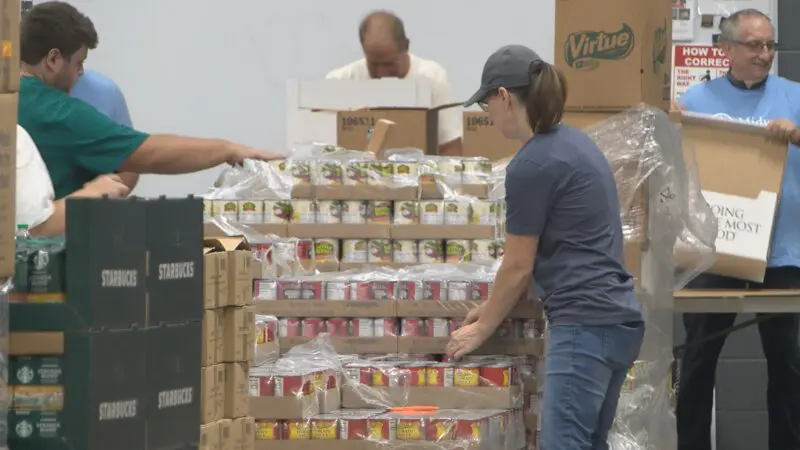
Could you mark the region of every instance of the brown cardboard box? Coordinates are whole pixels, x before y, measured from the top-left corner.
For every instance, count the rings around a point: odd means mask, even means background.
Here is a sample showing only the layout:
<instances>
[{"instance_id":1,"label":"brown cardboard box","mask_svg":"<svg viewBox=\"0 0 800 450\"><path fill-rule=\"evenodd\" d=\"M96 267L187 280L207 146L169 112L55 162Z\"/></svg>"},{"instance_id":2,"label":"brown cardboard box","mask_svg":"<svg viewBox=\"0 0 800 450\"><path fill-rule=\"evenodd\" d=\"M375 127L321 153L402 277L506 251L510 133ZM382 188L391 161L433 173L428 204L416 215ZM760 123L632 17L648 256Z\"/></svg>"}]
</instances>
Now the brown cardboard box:
<instances>
[{"instance_id":1,"label":"brown cardboard box","mask_svg":"<svg viewBox=\"0 0 800 450\"><path fill-rule=\"evenodd\" d=\"M717 217L719 229L716 241L716 259L710 273L759 282L763 281L772 235L788 150L786 143L768 141L765 125L732 121L701 115L675 112L670 115L671 119L682 124L684 151L694 150L694 154L703 196ZM696 257L690 248L679 248L676 255L679 265L684 258L691 262Z\"/></svg>"},{"instance_id":2,"label":"brown cardboard box","mask_svg":"<svg viewBox=\"0 0 800 450\"><path fill-rule=\"evenodd\" d=\"M225 364L225 395L224 418L234 418L243 417L248 414L248 401L249 389L248 362L242 362L240 363L229 363Z\"/></svg>"},{"instance_id":3,"label":"brown cardboard box","mask_svg":"<svg viewBox=\"0 0 800 450\"><path fill-rule=\"evenodd\" d=\"M556 0L555 45L556 67L563 71L568 80L568 92L567 107L573 109L604 110L610 111L623 109L643 103L668 110L670 97L672 10L670 1L644 2L637 0L618 0L614 2L599 2L592 0Z\"/></svg>"},{"instance_id":4,"label":"brown cardboard box","mask_svg":"<svg viewBox=\"0 0 800 450\"><path fill-rule=\"evenodd\" d=\"M463 155L467 157L485 157L493 161L513 156L522 145L518 140L506 138L493 124L486 112L467 111L463 113Z\"/></svg>"},{"instance_id":5,"label":"brown cardboard box","mask_svg":"<svg viewBox=\"0 0 800 450\"><path fill-rule=\"evenodd\" d=\"M241 417L232 421L232 432L234 444L234 450L253 450L255 443L255 420L251 417Z\"/></svg>"},{"instance_id":6,"label":"brown cardboard box","mask_svg":"<svg viewBox=\"0 0 800 450\"><path fill-rule=\"evenodd\" d=\"M223 338L222 333L224 324L222 310L210 309L204 312L203 324L202 363L203 366L211 366L221 361L222 353L222 342Z\"/></svg>"},{"instance_id":7,"label":"brown cardboard box","mask_svg":"<svg viewBox=\"0 0 800 450\"><path fill-rule=\"evenodd\" d=\"M253 310L241 307L230 307L223 310L224 317L223 334L223 347L222 362L238 362L247 361L251 358L254 351L255 339L255 318Z\"/></svg>"},{"instance_id":8,"label":"brown cardboard box","mask_svg":"<svg viewBox=\"0 0 800 450\"><path fill-rule=\"evenodd\" d=\"M223 419L218 422L219 432L220 450L235 450L233 423L231 419Z\"/></svg>"},{"instance_id":9,"label":"brown cardboard box","mask_svg":"<svg viewBox=\"0 0 800 450\"><path fill-rule=\"evenodd\" d=\"M373 387L380 393L380 398L390 402L392 406L403 406L407 405L422 406L435 406L441 409L511 409L521 407L523 402L523 393L519 387L474 387L470 388L456 387L412 387L402 391L392 388ZM348 409L366 409L372 407L362 395L350 386L344 386L342 393L342 407Z\"/></svg>"},{"instance_id":10,"label":"brown cardboard box","mask_svg":"<svg viewBox=\"0 0 800 450\"><path fill-rule=\"evenodd\" d=\"M3 2L1 14L2 18L0 29L0 56L2 59L0 62L0 92L5 93L14 93L19 91L20 83L20 32L21 2L13 1Z\"/></svg>"},{"instance_id":11,"label":"brown cardboard box","mask_svg":"<svg viewBox=\"0 0 800 450\"><path fill-rule=\"evenodd\" d=\"M214 297L215 307L251 305L253 300L252 291L252 274L253 255L244 239L240 237L219 237L221 238L206 239L203 244L206 249L206 307L211 302L210 296Z\"/></svg>"},{"instance_id":12,"label":"brown cardboard box","mask_svg":"<svg viewBox=\"0 0 800 450\"><path fill-rule=\"evenodd\" d=\"M203 423L208 423L216 421L223 417L225 397L225 365L219 365L205 367L201 369L201 419Z\"/></svg>"},{"instance_id":13,"label":"brown cardboard box","mask_svg":"<svg viewBox=\"0 0 800 450\"><path fill-rule=\"evenodd\" d=\"M417 108L381 108L350 111L342 111L337 113L337 145L350 149L366 149L373 128L380 119L385 119L394 123L390 133L386 134L383 148L405 148L409 147L421 149L427 154L437 154L438 148L438 114L441 109L460 106L453 104L431 109Z\"/></svg>"},{"instance_id":14,"label":"brown cardboard box","mask_svg":"<svg viewBox=\"0 0 800 450\"><path fill-rule=\"evenodd\" d=\"M216 422L205 424L200 426L200 450L220 450L219 424Z\"/></svg>"},{"instance_id":15,"label":"brown cardboard box","mask_svg":"<svg viewBox=\"0 0 800 450\"><path fill-rule=\"evenodd\" d=\"M16 134L18 94L0 94L0 206L0 257L0 278L13 276L15 247L14 238L16 222L15 212L16 172ZM6 71L0 72L0 80L8 75L16 77L18 89L19 72L17 67L16 72L9 75ZM6 2L6 7L17 10L17 17L19 17L19 2ZM18 41L15 37L13 45ZM18 36L18 27L15 36Z\"/></svg>"},{"instance_id":16,"label":"brown cardboard box","mask_svg":"<svg viewBox=\"0 0 800 450\"><path fill-rule=\"evenodd\" d=\"M313 395L293 396L279 397L275 396L253 397L248 397L249 411L249 415L257 419L276 419L280 420L299 419L305 419L320 412L320 404L318 395Z\"/></svg>"}]
</instances>

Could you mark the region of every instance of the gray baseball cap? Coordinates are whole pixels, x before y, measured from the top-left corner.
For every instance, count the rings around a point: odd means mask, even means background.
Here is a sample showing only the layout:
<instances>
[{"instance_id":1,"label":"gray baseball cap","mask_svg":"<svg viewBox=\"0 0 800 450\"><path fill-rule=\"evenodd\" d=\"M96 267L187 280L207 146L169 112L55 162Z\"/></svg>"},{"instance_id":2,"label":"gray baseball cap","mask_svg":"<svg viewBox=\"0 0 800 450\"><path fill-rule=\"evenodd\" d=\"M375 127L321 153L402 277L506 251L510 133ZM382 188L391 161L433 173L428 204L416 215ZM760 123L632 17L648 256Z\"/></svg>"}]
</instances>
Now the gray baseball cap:
<instances>
[{"instance_id":1,"label":"gray baseball cap","mask_svg":"<svg viewBox=\"0 0 800 450\"><path fill-rule=\"evenodd\" d=\"M509 45L500 48L488 58L484 66L481 79L481 85L477 92L464 103L465 107L484 100L492 91L501 87L508 88L521 88L529 86L532 82L531 67L533 63L542 61L539 55L529 48L521 45Z\"/></svg>"}]
</instances>

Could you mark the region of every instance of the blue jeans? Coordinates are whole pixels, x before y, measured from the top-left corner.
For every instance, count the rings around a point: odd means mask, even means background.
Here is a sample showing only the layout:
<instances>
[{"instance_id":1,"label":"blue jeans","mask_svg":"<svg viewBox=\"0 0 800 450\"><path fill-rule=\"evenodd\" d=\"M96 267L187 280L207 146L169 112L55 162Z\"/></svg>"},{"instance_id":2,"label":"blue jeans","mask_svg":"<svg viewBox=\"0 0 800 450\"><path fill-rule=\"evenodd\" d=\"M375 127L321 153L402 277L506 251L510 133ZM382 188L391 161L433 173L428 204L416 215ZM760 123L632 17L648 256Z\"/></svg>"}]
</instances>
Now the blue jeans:
<instances>
[{"instance_id":1,"label":"blue jeans","mask_svg":"<svg viewBox=\"0 0 800 450\"><path fill-rule=\"evenodd\" d=\"M545 361L545 374L540 441L541 450L608 450L607 438L614 419L620 392L629 370L638 356L644 337L645 328L643 322L617 325L599 326L552 326L549 330Z\"/></svg>"}]
</instances>

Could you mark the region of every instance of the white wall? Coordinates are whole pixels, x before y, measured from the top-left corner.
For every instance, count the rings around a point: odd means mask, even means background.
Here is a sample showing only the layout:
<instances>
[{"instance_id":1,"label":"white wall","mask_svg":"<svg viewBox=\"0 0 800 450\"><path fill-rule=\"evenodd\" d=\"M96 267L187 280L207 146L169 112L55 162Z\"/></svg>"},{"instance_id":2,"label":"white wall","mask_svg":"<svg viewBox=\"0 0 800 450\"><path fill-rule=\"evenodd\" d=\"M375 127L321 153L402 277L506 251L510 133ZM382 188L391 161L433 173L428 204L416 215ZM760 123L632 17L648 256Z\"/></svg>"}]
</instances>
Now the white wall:
<instances>
[{"instance_id":1,"label":"white wall","mask_svg":"<svg viewBox=\"0 0 800 450\"><path fill-rule=\"evenodd\" d=\"M285 80L292 78L319 79L330 69L361 57L357 31L359 20L372 9L385 8L394 11L404 20L414 54L440 62L448 71L456 96L465 99L478 87L484 59L498 47L508 44L527 44L549 60L553 60L554 0L498 0L491 2L463 2L455 0L352 0L333 2L302 0L275 2L260 0L215 1L205 0L147 0L127 1L69 0L93 20L100 36L99 48L90 53L87 65L114 78L126 95L136 127L144 131L225 138L264 148L280 149L284 148ZM135 193L146 196L159 194L180 195L205 192L219 169L185 176L145 176Z\"/></svg>"}]
</instances>

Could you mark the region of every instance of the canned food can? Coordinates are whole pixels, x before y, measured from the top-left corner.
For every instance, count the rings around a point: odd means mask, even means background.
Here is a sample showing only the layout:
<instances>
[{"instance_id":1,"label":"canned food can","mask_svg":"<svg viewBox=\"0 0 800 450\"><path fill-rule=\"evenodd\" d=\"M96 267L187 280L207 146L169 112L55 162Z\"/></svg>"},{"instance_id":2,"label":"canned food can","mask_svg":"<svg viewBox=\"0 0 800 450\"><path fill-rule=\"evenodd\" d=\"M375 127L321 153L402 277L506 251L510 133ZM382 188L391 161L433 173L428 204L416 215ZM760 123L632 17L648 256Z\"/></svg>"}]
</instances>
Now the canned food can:
<instances>
[{"instance_id":1,"label":"canned food can","mask_svg":"<svg viewBox=\"0 0 800 450\"><path fill-rule=\"evenodd\" d=\"M368 439L372 441L392 441L396 440L396 429L394 425L393 420L383 415L378 417L371 417L367 420L368 432Z\"/></svg>"},{"instance_id":2,"label":"canned food can","mask_svg":"<svg viewBox=\"0 0 800 450\"><path fill-rule=\"evenodd\" d=\"M438 165L435 160L427 159L423 160L419 163L420 179L420 184L424 184L431 185L436 183L436 178L439 172Z\"/></svg>"},{"instance_id":3,"label":"canned food can","mask_svg":"<svg viewBox=\"0 0 800 450\"><path fill-rule=\"evenodd\" d=\"M291 397L310 394L310 383L306 376L301 374L273 374L274 394L277 397Z\"/></svg>"},{"instance_id":4,"label":"canned food can","mask_svg":"<svg viewBox=\"0 0 800 450\"><path fill-rule=\"evenodd\" d=\"M444 221L445 225L468 225L470 222L470 208L468 203L455 201L446 201L444 204Z\"/></svg>"},{"instance_id":5,"label":"canned food can","mask_svg":"<svg viewBox=\"0 0 800 450\"><path fill-rule=\"evenodd\" d=\"M422 201L420 204L420 223L426 225L444 225L444 203L441 201Z\"/></svg>"},{"instance_id":6,"label":"canned food can","mask_svg":"<svg viewBox=\"0 0 800 450\"><path fill-rule=\"evenodd\" d=\"M400 373L397 371L393 363L387 362L381 362L372 364L372 387L392 387L400 385L403 380Z\"/></svg>"},{"instance_id":7,"label":"canned food can","mask_svg":"<svg viewBox=\"0 0 800 450\"><path fill-rule=\"evenodd\" d=\"M287 162L288 169L295 181L300 184L311 184L311 177L313 164L312 161L304 160L291 160Z\"/></svg>"},{"instance_id":8,"label":"canned food can","mask_svg":"<svg viewBox=\"0 0 800 450\"><path fill-rule=\"evenodd\" d=\"M444 262L444 243L442 240L434 239L427 239L419 242L419 263L424 264L440 263Z\"/></svg>"},{"instance_id":9,"label":"canned food can","mask_svg":"<svg viewBox=\"0 0 800 450\"><path fill-rule=\"evenodd\" d=\"M419 296L422 289L422 281L412 280L398 280L396 285L396 289L395 298L398 300L417 300L418 295Z\"/></svg>"},{"instance_id":10,"label":"canned food can","mask_svg":"<svg viewBox=\"0 0 800 450\"><path fill-rule=\"evenodd\" d=\"M324 321L319 318L303 318L302 321L302 337L312 338L316 337L325 331L324 326Z\"/></svg>"},{"instance_id":11,"label":"canned food can","mask_svg":"<svg viewBox=\"0 0 800 450\"><path fill-rule=\"evenodd\" d=\"M341 161L329 160L327 161L320 161L316 163L314 171L313 184L317 186L330 186L341 185L343 182L343 165Z\"/></svg>"},{"instance_id":12,"label":"canned food can","mask_svg":"<svg viewBox=\"0 0 800 450\"><path fill-rule=\"evenodd\" d=\"M264 205L262 201L258 200L240 200L238 205L239 211L239 222L247 224L259 224L264 222Z\"/></svg>"},{"instance_id":13,"label":"canned food can","mask_svg":"<svg viewBox=\"0 0 800 450\"><path fill-rule=\"evenodd\" d=\"M465 261L469 261L469 254L470 244L468 240L460 239L450 239L446 241L445 248L445 262L457 264Z\"/></svg>"},{"instance_id":14,"label":"canned food can","mask_svg":"<svg viewBox=\"0 0 800 450\"><path fill-rule=\"evenodd\" d=\"M349 320L345 318L328 318L325 322L325 328L326 332L332 336L341 337L345 337L349 336Z\"/></svg>"},{"instance_id":15,"label":"canned food can","mask_svg":"<svg viewBox=\"0 0 800 450\"><path fill-rule=\"evenodd\" d=\"M312 200L292 200L292 214L290 222L297 224L312 224L316 223L316 203Z\"/></svg>"},{"instance_id":16,"label":"canned food can","mask_svg":"<svg viewBox=\"0 0 800 450\"><path fill-rule=\"evenodd\" d=\"M325 299L331 301L344 301L349 299L348 290L348 282L344 281L337 280L333 281L329 281L325 282Z\"/></svg>"},{"instance_id":17,"label":"canned food can","mask_svg":"<svg viewBox=\"0 0 800 450\"><path fill-rule=\"evenodd\" d=\"M230 222L238 222L238 209L239 207L237 201L233 200L222 200L214 202L214 213L216 218L221 218Z\"/></svg>"},{"instance_id":18,"label":"canned food can","mask_svg":"<svg viewBox=\"0 0 800 450\"><path fill-rule=\"evenodd\" d=\"M356 281L350 283L350 299L356 301L386 300L394 298L395 290L395 281Z\"/></svg>"},{"instance_id":19,"label":"canned food can","mask_svg":"<svg viewBox=\"0 0 800 450\"><path fill-rule=\"evenodd\" d=\"M322 300L323 296L323 285L321 281L306 281L286 280L286 281L277 281L277 298L281 300Z\"/></svg>"},{"instance_id":20,"label":"canned food can","mask_svg":"<svg viewBox=\"0 0 800 450\"><path fill-rule=\"evenodd\" d=\"M420 204L416 201L394 201L394 219L393 223L399 225L405 225L420 224Z\"/></svg>"},{"instance_id":21,"label":"canned food can","mask_svg":"<svg viewBox=\"0 0 800 450\"><path fill-rule=\"evenodd\" d=\"M419 300L426 300L435 301L446 300L446 285L444 281L438 280L423 280L422 285L421 298L416 298Z\"/></svg>"},{"instance_id":22,"label":"canned food can","mask_svg":"<svg viewBox=\"0 0 800 450\"><path fill-rule=\"evenodd\" d=\"M455 435L455 439L461 441L477 442L480 441L481 435L481 424L482 420L469 418L460 418L456 420Z\"/></svg>"},{"instance_id":23,"label":"canned food can","mask_svg":"<svg viewBox=\"0 0 800 450\"><path fill-rule=\"evenodd\" d=\"M260 280L254 280L253 285L253 295L254 299L259 300L265 301L277 299L277 282L274 280Z\"/></svg>"},{"instance_id":24,"label":"canned food can","mask_svg":"<svg viewBox=\"0 0 800 450\"><path fill-rule=\"evenodd\" d=\"M458 329L462 327L464 319L459 319L453 318L455 319L450 319L450 327L451 333Z\"/></svg>"},{"instance_id":25,"label":"canned food can","mask_svg":"<svg viewBox=\"0 0 800 450\"><path fill-rule=\"evenodd\" d=\"M426 368L426 373L427 377L426 384L427 386L442 387L453 387L454 383L454 371L456 364L452 362L442 362L440 363L435 363Z\"/></svg>"},{"instance_id":26,"label":"canned food can","mask_svg":"<svg viewBox=\"0 0 800 450\"><path fill-rule=\"evenodd\" d=\"M347 239L343 241L342 258L343 262L359 264L367 263L368 259L367 257L368 251L367 240L357 239Z\"/></svg>"},{"instance_id":27,"label":"canned food can","mask_svg":"<svg viewBox=\"0 0 800 450\"><path fill-rule=\"evenodd\" d=\"M440 442L453 441L455 434L455 424L452 418L440 418L429 418L427 426L427 431L428 435L426 440L433 442Z\"/></svg>"},{"instance_id":28,"label":"canned food can","mask_svg":"<svg viewBox=\"0 0 800 450\"><path fill-rule=\"evenodd\" d=\"M367 202L367 223L372 224L387 224L391 223L392 215L392 203L388 201L376 200L371 200Z\"/></svg>"},{"instance_id":29,"label":"canned food can","mask_svg":"<svg viewBox=\"0 0 800 450\"><path fill-rule=\"evenodd\" d=\"M334 224L341 223L342 219L342 203L337 200L318 200L316 206L316 223L323 224Z\"/></svg>"},{"instance_id":30,"label":"canned food can","mask_svg":"<svg viewBox=\"0 0 800 450\"><path fill-rule=\"evenodd\" d=\"M359 384L370 386L372 385L372 368L370 364L360 361L351 363L345 366L345 374L350 380Z\"/></svg>"},{"instance_id":31,"label":"canned food can","mask_svg":"<svg viewBox=\"0 0 800 450\"><path fill-rule=\"evenodd\" d=\"M369 435L368 430L368 424L369 414L357 414L349 415L339 418L339 440L362 440L367 439Z\"/></svg>"},{"instance_id":32,"label":"canned food can","mask_svg":"<svg viewBox=\"0 0 800 450\"><path fill-rule=\"evenodd\" d=\"M470 300L471 296L471 285L470 281L458 280L449 280L447 283L447 299L451 301L466 301Z\"/></svg>"},{"instance_id":33,"label":"canned food can","mask_svg":"<svg viewBox=\"0 0 800 450\"><path fill-rule=\"evenodd\" d=\"M512 376L513 366L509 363L498 362L496 363L486 365L481 368L481 377L480 381L482 386L501 387L509 387L512 383Z\"/></svg>"},{"instance_id":34,"label":"canned food can","mask_svg":"<svg viewBox=\"0 0 800 450\"><path fill-rule=\"evenodd\" d=\"M488 184L492 169L492 164L487 158L466 158L462 160L463 170L463 184L474 185L483 185Z\"/></svg>"},{"instance_id":35,"label":"canned food can","mask_svg":"<svg viewBox=\"0 0 800 450\"><path fill-rule=\"evenodd\" d=\"M256 323L256 344L263 344L267 343L274 342L277 332L276 328L277 326L277 321L272 319L271 317L266 320L258 320Z\"/></svg>"},{"instance_id":36,"label":"canned food can","mask_svg":"<svg viewBox=\"0 0 800 450\"><path fill-rule=\"evenodd\" d=\"M343 176L343 184L351 186L366 185L369 177L369 169L370 163L366 161L351 161L346 164Z\"/></svg>"},{"instance_id":37,"label":"canned food can","mask_svg":"<svg viewBox=\"0 0 800 450\"><path fill-rule=\"evenodd\" d=\"M544 320L538 319L525 319L522 323L522 337L530 339L542 337L544 333L545 329L545 324Z\"/></svg>"},{"instance_id":38,"label":"canned food can","mask_svg":"<svg viewBox=\"0 0 800 450\"><path fill-rule=\"evenodd\" d=\"M423 387L427 385L427 368L431 365L426 361L412 361L399 364L398 368L404 371L407 371L408 385L412 387Z\"/></svg>"},{"instance_id":39,"label":"canned food can","mask_svg":"<svg viewBox=\"0 0 800 450\"><path fill-rule=\"evenodd\" d=\"M411 264L415 264L419 263L419 253L418 242L414 240L395 240L392 242L393 246L393 261L396 263Z\"/></svg>"},{"instance_id":40,"label":"canned food can","mask_svg":"<svg viewBox=\"0 0 800 450\"><path fill-rule=\"evenodd\" d=\"M367 261L370 263L391 263L393 259L393 250L392 241L389 239L372 239L368 241L368 256Z\"/></svg>"},{"instance_id":41,"label":"canned food can","mask_svg":"<svg viewBox=\"0 0 800 450\"><path fill-rule=\"evenodd\" d=\"M363 201L353 200L341 201L341 222L345 224L365 224L367 221L367 203Z\"/></svg>"},{"instance_id":42,"label":"canned food can","mask_svg":"<svg viewBox=\"0 0 800 450\"><path fill-rule=\"evenodd\" d=\"M401 336L414 337L422 337L425 335L424 330L424 323L423 319L417 318L403 318L401 322Z\"/></svg>"},{"instance_id":43,"label":"canned food can","mask_svg":"<svg viewBox=\"0 0 800 450\"><path fill-rule=\"evenodd\" d=\"M370 171L368 179L368 185L389 186L393 184L393 175L394 167L391 162L381 161L377 162L373 162L370 166Z\"/></svg>"},{"instance_id":44,"label":"canned food can","mask_svg":"<svg viewBox=\"0 0 800 450\"><path fill-rule=\"evenodd\" d=\"M469 298L474 301L488 300L491 294L493 282L487 281L475 280L470 283L470 292Z\"/></svg>"},{"instance_id":45,"label":"canned food can","mask_svg":"<svg viewBox=\"0 0 800 450\"><path fill-rule=\"evenodd\" d=\"M313 239L298 239L295 244L295 255L297 262L301 264L304 267L309 267L306 265L313 261L315 257L314 252L314 243Z\"/></svg>"},{"instance_id":46,"label":"canned food can","mask_svg":"<svg viewBox=\"0 0 800 450\"><path fill-rule=\"evenodd\" d=\"M288 201L264 200L263 215L263 222L269 224L286 224L291 220L292 208L292 203Z\"/></svg>"},{"instance_id":47,"label":"canned food can","mask_svg":"<svg viewBox=\"0 0 800 450\"><path fill-rule=\"evenodd\" d=\"M273 376L268 372L257 372L249 376L249 397L270 397L275 395L275 385Z\"/></svg>"},{"instance_id":48,"label":"canned food can","mask_svg":"<svg viewBox=\"0 0 800 450\"><path fill-rule=\"evenodd\" d=\"M439 175L440 175L445 183L449 185L459 185L463 184L463 166L462 159L458 158L443 158L438 161L437 166Z\"/></svg>"},{"instance_id":49,"label":"canned food can","mask_svg":"<svg viewBox=\"0 0 800 450\"><path fill-rule=\"evenodd\" d=\"M312 418L310 422L311 428L311 440L339 440L338 430L339 432L338 420L337 418L327 414L318 416Z\"/></svg>"},{"instance_id":50,"label":"canned food can","mask_svg":"<svg viewBox=\"0 0 800 450\"><path fill-rule=\"evenodd\" d=\"M466 363L464 364L459 364L454 368L453 377L453 383L455 387L462 387L467 388L480 386L480 365L476 363Z\"/></svg>"},{"instance_id":51,"label":"canned food can","mask_svg":"<svg viewBox=\"0 0 800 450\"><path fill-rule=\"evenodd\" d=\"M315 248L314 253L316 262L324 263L333 262L338 262L339 258L339 239L316 239L314 242Z\"/></svg>"},{"instance_id":52,"label":"canned food can","mask_svg":"<svg viewBox=\"0 0 800 450\"><path fill-rule=\"evenodd\" d=\"M302 324L300 319L296 318L280 318L279 321L279 337L300 337L302 334Z\"/></svg>"},{"instance_id":53,"label":"canned food can","mask_svg":"<svg viewBox=\"0 0 800 450\"><path fill-rule=\"evenodd\" d=\"M283 425L281 421L269 419L255 419L255 440L282 440L282 429Z\"/></svg>"},{"instance_id":54,"label":"canned food can","mask_svg":"<svg viewBox=\"0 0 800 450\"><path fill-rule=\"evenodd\" d=\"M425 319L425 335L428 337L444 338L450 336L450 320L445 318L433 318L429 319Z\"/></svg>"},{"instance_id":55,"label":"canned food can","mask_svg":"<svg viewBox=\"0 0 800 450\"><path fill-rule=\"evenodd\" d=\"M497 224L497 206L496 202L487 200L473 200L471 203L471 210L470 214L471 218L470 223L477 225L489 225L493 226Z\"/></svg>"},{"instance_id":56,"label":"canned food can","mask_svg":"<svg viewBox=\"0 0 800 450\"><path fill-rule=\"evenodd\" d=\"M354 337L375 337L375 324L374 319L368 318L353 318L350 320L351 330L351 335Z\"/></svg>"},{"instance_id":57,"label":"canned food can","mask_svg":"<svg viewBox=\"0 0 800 450\"><path fill-rule=\"evenodd\" d=\"M393 171L394 175L395 184L399 186L418 186L420 182L420 168L419 163L410 161L406 162L395 162Z\"/></svg>"},{"instance_id":58,"label":"canned food can","mask_svg":"<svg viewBox=\"0 0 800 450\"><path fill-rule=\"evenodd\" d=\"M301 419L302 420L289 420L285 422L285 429L284 436L286 440L311 440L311 427L309 422Z\"/></svg>"},{"instance_id":59,"label":"canned food can","mask_svg":"<svg viewBox=\"0 0 800 450\"><path fill-rule=\"evenodd\" d=\"M394 337L398 335L398 323L396 319L392 318L380 318L374 320L374 337Z\"/></svg>"},{"instance_id":60,"label":"canned food can","mask_svg":"<svg viewBox=\"0 0 800 450\"><path fill-rule=\"evenodd\" d=\"M396 440L401 441L418 441L425 440L427 436L426 424L428 418L422 417L407 417L401 416L396 418Z\"/></svg>"},{"instance_id":61,"label":"canned food can","mask_svg":"<svg viewBox=\"0 0 800 450\"><path fill-rule=\"evenodd\" d=\"M204 198L203 203L203 220L206 221L210 220L213 216L214 215L213 210L213 201L211 200L205 200Z\"/></svg>"},{"instance_id":62,"label":"canned food can","mask_svg":"<svg viewBox=\"0 0 800 450\"><path fill-rule=\"evenodd\" d=\"M494 252L492 247L494 242L493 240L479 239L470 241L470 254L469 252L470 261L475 262L488 262L493 261L497 258L493 257Z\"/></svg>"}]
</instances>

